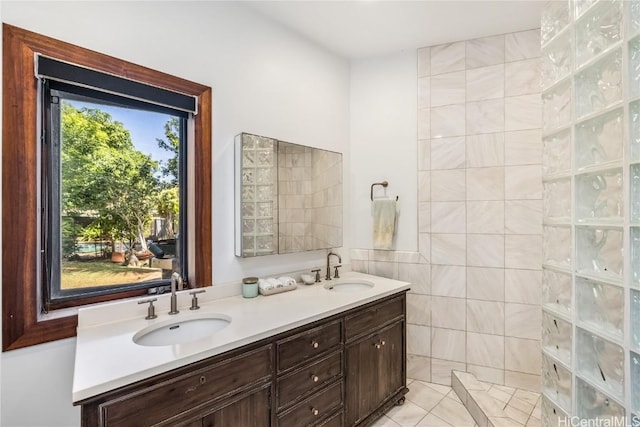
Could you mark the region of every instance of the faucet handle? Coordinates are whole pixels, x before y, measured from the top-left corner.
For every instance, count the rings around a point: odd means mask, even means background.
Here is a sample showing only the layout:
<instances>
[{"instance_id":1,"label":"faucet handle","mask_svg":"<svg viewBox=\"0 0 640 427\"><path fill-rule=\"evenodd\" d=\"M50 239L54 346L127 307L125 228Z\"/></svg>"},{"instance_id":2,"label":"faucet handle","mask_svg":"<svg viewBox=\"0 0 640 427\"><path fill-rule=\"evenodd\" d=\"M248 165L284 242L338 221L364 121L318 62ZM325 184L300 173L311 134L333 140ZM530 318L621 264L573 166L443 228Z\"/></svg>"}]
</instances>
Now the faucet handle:
<instances>
[{"instance_id":1,"label":"faucet handle","mask_svg":"<svg viewBox=\"0 0 640 427\"><path fill-rule=\"evenodd\" d=\"M321 278L320 273L321 269L319 267L318 269L314 269L310 271L316 273L315 278L315 283L317 283L321 282Z\"/></svg>"},{"instance_id":2,"label":"faucet handle","mask_svg":"<svg viewBox=\"0 0 640 427\"><path fill-rule=\"evenodd\" d=\"M200 309L199 305L198 304L197 294L203 293L206 291L204 290L199 290L195 291L189 292L190 295L192 295L192 303L190 309L191 310L196 310Z\"/></svg>"},{"instance_id":3,"label":"faucet handle","mask_svg":"<svg viewBox=\"0 0 640 427\"><path fill-rule=\"evenodd\" d=\"M142 304L149 303L148 312L146 317L144 319L149 320L157 318L157 316L155 313L155 308L153 304L158 299L156 298L151 298L153 299L149 299L138 301L138 304Z\"/></svg>"},{"instance_id":4,"label":"faucet handle","mask_svg":"<svg viewBox=\"0 0 640 427\"><path fill-rule=\"evenodd\" d=\"M342 266L339 264L337 265L335 265L334 268L335 269L334 278L336 279L340 278L338 269Z\"/></svg>"}]
</instances>

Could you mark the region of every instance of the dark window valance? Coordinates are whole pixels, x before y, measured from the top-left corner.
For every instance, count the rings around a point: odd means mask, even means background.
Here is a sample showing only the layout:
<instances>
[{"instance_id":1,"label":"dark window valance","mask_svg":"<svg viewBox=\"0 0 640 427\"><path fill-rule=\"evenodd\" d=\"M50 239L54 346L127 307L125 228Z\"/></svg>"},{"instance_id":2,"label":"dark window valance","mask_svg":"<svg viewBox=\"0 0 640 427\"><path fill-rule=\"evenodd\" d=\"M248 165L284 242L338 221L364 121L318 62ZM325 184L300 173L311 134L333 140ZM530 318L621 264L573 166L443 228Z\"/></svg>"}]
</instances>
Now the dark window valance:
<instances>
[{"instance_id":1,"label":"dark window valance","mask_svg":"<svg viewBox=\"0 0 640 427\"><path fill-rule=\"evenodd\" d=\"M37 77L91 89L108 94L116 95L189 113L197 114L197 97L188 95L102 72L67 62L54 59L40 54L36 54L35 71Z\"/></svg>"}]
</instances>

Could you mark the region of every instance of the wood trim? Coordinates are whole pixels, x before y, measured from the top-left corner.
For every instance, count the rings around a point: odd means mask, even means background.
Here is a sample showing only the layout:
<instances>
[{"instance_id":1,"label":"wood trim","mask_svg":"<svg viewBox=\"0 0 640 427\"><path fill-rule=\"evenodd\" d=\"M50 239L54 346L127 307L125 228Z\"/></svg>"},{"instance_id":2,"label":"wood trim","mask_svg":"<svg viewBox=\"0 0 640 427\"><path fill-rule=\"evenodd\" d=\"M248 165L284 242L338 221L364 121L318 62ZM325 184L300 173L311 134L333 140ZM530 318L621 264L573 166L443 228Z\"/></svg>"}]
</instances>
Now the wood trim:
<instances>
[{"instance_id":1,"label":"wood trim","mask_svg":"<svg viewBox=\"0 0 640 427\"><path fill-rule=\"evenodd\" d=\"M198 102L198 114L195 121L195 162L195 216L194 250L195 270L196 287L211 286L213 274L212 269L212 172L211 164L212 160L212 95L211 88L207 87L199 93Z\"/></svg>"},{"instance_id":2,"label":"wood trim","mask_svg":"<svg viewBox=\"0 0 640 427\"><path fill-rule=\"evenodd\" d=\"M195 231L194 235L196 272L192 275L197 287L210 286L212 282L212 255L211 132L211 88L38 34L3 23L3 77L2 182L2 305L2 347L4 351L75 336L77 323L77 315L46 321L38 321L38 249L40 237L38 231L38 189L37 82L34 76L34 53L40 53L59 59L198 97L198 113L195 117Z\"/></svg>"}]
</instances>

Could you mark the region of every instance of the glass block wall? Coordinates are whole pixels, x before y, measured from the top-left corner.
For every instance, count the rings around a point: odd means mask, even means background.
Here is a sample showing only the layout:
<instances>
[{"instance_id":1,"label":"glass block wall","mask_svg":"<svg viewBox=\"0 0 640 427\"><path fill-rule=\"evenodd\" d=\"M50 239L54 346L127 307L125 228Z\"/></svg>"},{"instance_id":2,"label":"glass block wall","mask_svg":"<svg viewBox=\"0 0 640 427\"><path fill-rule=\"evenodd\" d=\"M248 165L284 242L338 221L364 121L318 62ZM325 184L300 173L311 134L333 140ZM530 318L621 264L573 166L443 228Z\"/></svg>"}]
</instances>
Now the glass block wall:
<instances>
[{"instance_id":1,"label":"glass block wall","mask_svg":"<svg viewBox=\"0 0 640 427\"><path fill-rule=\"evenodd\" d=\"M236 189L236 193L241 192L241 200L236 202L241 204L241 222L242 256L248 256L265 255L278 253L277 240L277 203L278 185L276 168L277 160L277 143L275 139L244 133L236 135L236 141L240 141L236 148L241 150L236 155L241 161L241 189Z\"/></svg>"},{"instance_id":2,"label":"glass block wall","mask_svg":"<svg viewBox=\"0 0 640 427\"><path fill-rule=\"evenodd\" d=\"M542 364L543 390L542 422L547 426L567 425L567 416L585 420L603 420L616 418L617 425L640 425L640 1L604 0L564 0L548 2L542 15L541 32L542 57L543 141L543 356Z\"/></svg>"}]
</instances>

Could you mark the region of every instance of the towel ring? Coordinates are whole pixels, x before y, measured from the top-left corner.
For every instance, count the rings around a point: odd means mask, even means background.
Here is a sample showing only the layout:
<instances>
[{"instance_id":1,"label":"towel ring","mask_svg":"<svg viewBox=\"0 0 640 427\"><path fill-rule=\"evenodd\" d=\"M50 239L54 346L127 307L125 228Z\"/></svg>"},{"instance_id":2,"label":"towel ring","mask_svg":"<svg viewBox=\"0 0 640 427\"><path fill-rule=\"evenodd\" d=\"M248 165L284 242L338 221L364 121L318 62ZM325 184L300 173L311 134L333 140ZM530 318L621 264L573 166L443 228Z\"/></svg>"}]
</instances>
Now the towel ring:
<instances>
[{"instance_id":1,"label":"towel ring","mask_svg":"<svg viewBox=\"0 0 640 427\"><path fill-rule=\"evenodd\" d=\"M382 181L384 182L374 183L372 184L370 190L370 198L372 202L374 200L373 193L374 186L379 185L385 188L389 185L388 181ZM399 196L396 196L396 201L398 201Z\"/></svg>"}]
</instances>

